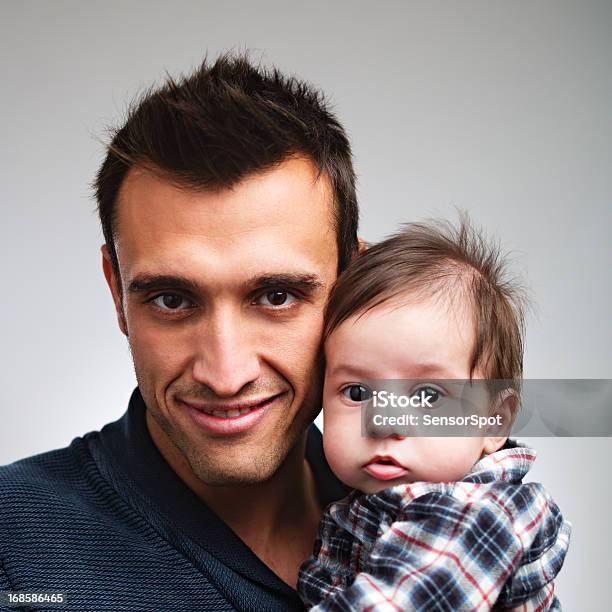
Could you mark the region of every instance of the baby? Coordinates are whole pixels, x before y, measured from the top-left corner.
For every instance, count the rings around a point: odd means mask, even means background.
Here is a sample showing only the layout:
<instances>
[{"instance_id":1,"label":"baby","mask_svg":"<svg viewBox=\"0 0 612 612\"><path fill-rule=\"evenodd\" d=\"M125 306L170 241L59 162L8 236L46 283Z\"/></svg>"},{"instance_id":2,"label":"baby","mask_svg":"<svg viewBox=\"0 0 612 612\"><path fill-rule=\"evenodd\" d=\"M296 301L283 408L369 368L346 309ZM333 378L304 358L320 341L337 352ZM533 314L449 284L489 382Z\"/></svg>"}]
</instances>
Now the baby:
<instances>
[{"instance_id":1,"label":"baby","mask_svg":"<svg viewBox=\"0 0 612 612\"><path fill-rule=\"evenodd\" d=\"M297 587L306 605L321 610L485 610L493 609L560 610L553 585L568 548L570 527L540 483L521 484L536 457L534 451L506 437L519 405L523 355L523 313L518 291L506 278L498 250L488 244L463 217L457 229L446 223L409 224L399 233L361 253L338 280L329 299L325 320L324 449L330 466L341 481L355 489L347 498L328 507L320 526L314 556L302 566ZM420 414L441 414L454 406L469 406L502 426L455 434L420 436L418 426L374 426L373 381L401 382L415 398L429 398ZM465 388L471 389L470 401L466 401Z\"/></svg>"}]
</instances>

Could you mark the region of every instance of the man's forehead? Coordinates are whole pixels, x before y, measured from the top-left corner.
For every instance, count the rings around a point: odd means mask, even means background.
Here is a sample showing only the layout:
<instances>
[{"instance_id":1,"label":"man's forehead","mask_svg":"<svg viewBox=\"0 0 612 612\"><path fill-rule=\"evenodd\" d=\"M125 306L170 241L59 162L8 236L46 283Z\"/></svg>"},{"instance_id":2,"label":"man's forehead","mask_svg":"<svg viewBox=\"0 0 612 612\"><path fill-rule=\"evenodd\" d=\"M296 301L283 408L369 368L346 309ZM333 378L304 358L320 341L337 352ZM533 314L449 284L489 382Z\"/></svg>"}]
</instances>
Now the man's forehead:
<instances>
[{"instance_id":1,"label":"man's forehead","mask_svg":"<svg viewBox=\"0 0 612 612\"><path fill-rule=\"evenodd\" d=\"M263 224L272 225L298 221L326 219L330 227L334 225L334 197L329 178L325 173L319 174L313 162L302 158L291 158L268 170L249 175L238 183L228 188L209 189L186 186L162 174L140 167L133 167L127 174L119 191L117 203L117 214L118 228L142 223L163 229L172 229L186 233L207 231L210 237L231 235L235 235Z\"/></svg>"},{"instance_id":2,"label":"man's forehead","mask_svg":"<svg viewBox=\"0 0 612 612\"><path fill-rule=\"evenodd\" d=\"M304 160L289 160L272 170L246 179L231 189L219 190L199 190L182 188L146 170L135 169L127 176L119 197L116 247L120 262L125 263L126 257L133 264L139 263L140 273L175 273L186 266L213 265L218 272L227 265L234 270L240 261L240 274L289 273L288 261L302 273L314 273L332 260L335 267L337 254L332 197L328 179L324 176L318 177L313 164Z\"/></svg>"}]
</instances>

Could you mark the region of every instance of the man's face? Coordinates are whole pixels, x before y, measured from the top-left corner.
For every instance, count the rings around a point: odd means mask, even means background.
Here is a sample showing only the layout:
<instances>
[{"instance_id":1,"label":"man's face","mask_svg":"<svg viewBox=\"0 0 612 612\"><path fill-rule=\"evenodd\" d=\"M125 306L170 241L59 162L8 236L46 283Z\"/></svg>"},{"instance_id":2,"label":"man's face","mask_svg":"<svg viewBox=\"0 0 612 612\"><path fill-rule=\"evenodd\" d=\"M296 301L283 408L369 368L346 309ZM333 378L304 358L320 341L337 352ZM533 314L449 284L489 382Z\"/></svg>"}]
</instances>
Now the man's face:
<instances>
[{"instance_id":1,"label":"man's face","mask_svg":"<svg viewBox=\"0 0 612 612\"><path fill-rule=\"evenodd\" d=\"M194 474L207 485L265 481L276 471L320 408L321 384L320 339L324 304L337 271L337 251L333 217L333 196L327 177L316 178L316 169L310 161L293 158L264 173L250 176L233 188L216 191L184 190L143 170L132 169L124 181L118 199L116 247L120 266L121 297L116 290L107 254L104 269L114 294L121 328L128 336L140 391L160 432L185 458Z\"/></svg>"}]
</instances>

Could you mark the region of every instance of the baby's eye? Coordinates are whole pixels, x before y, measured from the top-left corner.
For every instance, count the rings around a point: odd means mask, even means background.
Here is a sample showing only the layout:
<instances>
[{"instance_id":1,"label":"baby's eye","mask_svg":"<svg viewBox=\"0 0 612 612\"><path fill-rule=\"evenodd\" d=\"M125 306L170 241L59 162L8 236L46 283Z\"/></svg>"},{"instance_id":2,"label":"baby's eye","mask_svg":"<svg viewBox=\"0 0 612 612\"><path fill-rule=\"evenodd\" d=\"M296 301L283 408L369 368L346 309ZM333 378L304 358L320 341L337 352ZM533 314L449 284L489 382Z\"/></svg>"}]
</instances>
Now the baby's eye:
<instances>
[{"instance_id":1,"label":"baby's eye","mask_svg":"<svg viewBox=\"0 0 612 612\"><path fill-rule=\"evenodd\" d=\"M357 384L348 385L341 390L342 394L348 399L354 402L363 402L369 400L372 396L371 390L363 385Z\"/></svg>"},{"instance_id":2,"label":"baby's eye","mask_svg":"<svg viewBox=\"0 0 612 612\"><path fill-rule=\"evenodd\" d=\"M432 405L440 401L444 397L444 393L439 389L435 387L428 385L424 385L417 388L412 392L411 396L415 396L419 398L422 406L427 407L429 403Z\"/></svg>"}]
</instances>

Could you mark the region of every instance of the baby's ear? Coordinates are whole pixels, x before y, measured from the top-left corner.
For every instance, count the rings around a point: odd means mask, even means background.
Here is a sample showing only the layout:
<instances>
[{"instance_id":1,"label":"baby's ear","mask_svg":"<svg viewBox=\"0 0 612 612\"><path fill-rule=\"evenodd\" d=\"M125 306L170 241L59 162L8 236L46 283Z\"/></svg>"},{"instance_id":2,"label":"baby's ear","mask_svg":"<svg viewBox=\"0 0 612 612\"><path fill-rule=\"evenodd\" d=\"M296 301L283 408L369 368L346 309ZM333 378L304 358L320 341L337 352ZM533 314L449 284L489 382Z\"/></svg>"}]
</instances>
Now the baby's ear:
<instances>
[{"instance_id":1,"label":"baby's ear","mask_svg":"<svg viewBox=\"0 0 612 612\"><path fill-rule=\"evenodd\" d=\"M361 253L365 251L369 246L369 245L362 237L358 237L358 253Z\"/></svg>"},{"instance_id":2,"label":"baby's ear","mask_svg":"<svg viewBox=\"0 0 612 612\"><path fill-rule=\"evenodd\" d=\"M500 392L494 402L493 409L490 414L493 416L499 416L498 420L501 425L495 425L489 428L490 434L484 440L483 450L487 455L495 452L501 448L505 443L517 413L520 401L516 390L509 388Z\"/></svg>"}]
</instances>

